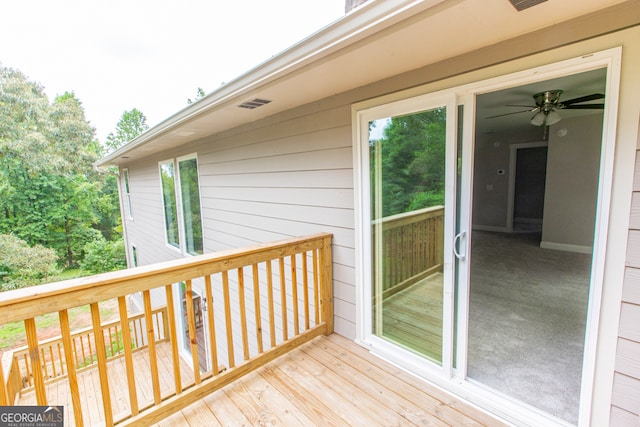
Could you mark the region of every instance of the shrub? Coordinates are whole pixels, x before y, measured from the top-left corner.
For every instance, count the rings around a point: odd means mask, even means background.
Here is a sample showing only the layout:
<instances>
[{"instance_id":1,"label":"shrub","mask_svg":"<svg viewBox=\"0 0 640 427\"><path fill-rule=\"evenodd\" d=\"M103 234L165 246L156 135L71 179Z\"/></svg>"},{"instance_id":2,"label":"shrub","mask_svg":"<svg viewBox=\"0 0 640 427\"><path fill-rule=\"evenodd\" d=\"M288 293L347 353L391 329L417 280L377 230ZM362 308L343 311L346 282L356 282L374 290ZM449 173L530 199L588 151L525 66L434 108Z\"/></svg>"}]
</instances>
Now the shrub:
<instances>
[{"instance_id":1,"label":"shrub","mask_svg":"<svg viewBox=\"0 0 640 427\"><path fill-rule=\"evenodd\" d=\"M101 237L86 244L84 248L85 255L80 267L86 271L93 273L99 273L112 271L126 268L126 259L124 243L122 239L118 239L113 241L108 241Z\"/></svg>"},{"instance_id":2,"label":"shrub","mask_svg":"<svg viewBox=\"0 0 640 427\"><path fill-rule=\"evenodd\" d=\"M40 245L35 245L31 247L24 241L12 234L0 234L0 291L9 290L37 284L41 283L51 276L59 273L56 263L58 258L54 250Z\"/></svg>"}]
</instances>

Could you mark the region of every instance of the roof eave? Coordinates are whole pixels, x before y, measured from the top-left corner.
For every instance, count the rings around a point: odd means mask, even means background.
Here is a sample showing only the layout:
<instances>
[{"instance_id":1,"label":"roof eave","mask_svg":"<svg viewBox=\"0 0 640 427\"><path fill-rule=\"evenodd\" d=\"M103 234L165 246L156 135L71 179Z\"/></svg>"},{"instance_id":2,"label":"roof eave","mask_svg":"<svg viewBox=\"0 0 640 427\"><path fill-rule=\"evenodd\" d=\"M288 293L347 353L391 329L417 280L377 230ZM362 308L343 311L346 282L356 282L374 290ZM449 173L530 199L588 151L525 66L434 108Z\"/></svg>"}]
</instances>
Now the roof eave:
<instances>
[{"instance_id":1,"label":"roof eave","mask_svg":"<svg viewBox=\"0 0 640 427\"><path fill-rule=\"evenodd\" d=\"M117 165L116 159L126 159L127 153L151 142L158 136L177 129L184 123L215 108L221 104L235 98L240 98L246 93L267 82L282 78L300 68L321 59L350 45L385 27L392 25L407 16L432 7L450 0L406 0L391 2L370 0L362 6L353 10L333 23L304 39L217 89L196 102L184 108L95 163L98 168Z\"/></svg>"}]
</instances>

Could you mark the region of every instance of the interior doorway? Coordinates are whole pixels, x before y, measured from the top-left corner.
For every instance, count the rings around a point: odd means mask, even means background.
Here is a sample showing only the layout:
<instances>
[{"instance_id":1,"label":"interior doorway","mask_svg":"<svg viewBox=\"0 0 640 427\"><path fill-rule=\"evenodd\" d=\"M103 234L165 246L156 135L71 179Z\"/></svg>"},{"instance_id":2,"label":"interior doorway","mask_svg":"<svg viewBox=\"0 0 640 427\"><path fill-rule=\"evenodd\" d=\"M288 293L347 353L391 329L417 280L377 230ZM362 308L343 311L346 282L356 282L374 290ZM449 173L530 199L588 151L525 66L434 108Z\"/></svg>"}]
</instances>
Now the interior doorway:
<instances>
[{"instance_id":1,"label":"interior doorway","mask_svg":"<svg viewBox=\"0 0 640 427\"><path fill-rule=\"evenodd\" d=\"M547 159L547 144L543 146L529 147L522 147L515 150L515 170L513 174L515 179L514 183L512 232L522 233L529 232L541 232L543 222Z\"/></svg>"}]
</instances>

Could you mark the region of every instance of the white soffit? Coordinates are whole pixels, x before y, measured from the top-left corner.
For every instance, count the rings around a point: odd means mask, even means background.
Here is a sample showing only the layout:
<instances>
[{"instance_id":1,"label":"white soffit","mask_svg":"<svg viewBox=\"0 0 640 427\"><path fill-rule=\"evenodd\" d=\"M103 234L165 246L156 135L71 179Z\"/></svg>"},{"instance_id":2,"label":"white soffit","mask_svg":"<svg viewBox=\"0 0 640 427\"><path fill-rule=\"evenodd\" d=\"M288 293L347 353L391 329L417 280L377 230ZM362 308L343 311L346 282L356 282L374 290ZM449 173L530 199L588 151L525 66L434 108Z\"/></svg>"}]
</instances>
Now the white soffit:
<instances>
[{"instance_id":1,"label":"white soffit","mask_svg":"<svg viewBox=\"0 0 640 427\"><path fill-rule=\"evenodd\" d=\"M496 43L611 6L624 0L547 1L519 13L507 0L436 0L396 1L370 0L367 4L219 89L159 124L125 146L101 160L98 164L102 166L130 161L162 150L189 142L305 104ZM272 102L254 109L238 108L240 104L257 98Z\"/></svg>"}]
</instances>

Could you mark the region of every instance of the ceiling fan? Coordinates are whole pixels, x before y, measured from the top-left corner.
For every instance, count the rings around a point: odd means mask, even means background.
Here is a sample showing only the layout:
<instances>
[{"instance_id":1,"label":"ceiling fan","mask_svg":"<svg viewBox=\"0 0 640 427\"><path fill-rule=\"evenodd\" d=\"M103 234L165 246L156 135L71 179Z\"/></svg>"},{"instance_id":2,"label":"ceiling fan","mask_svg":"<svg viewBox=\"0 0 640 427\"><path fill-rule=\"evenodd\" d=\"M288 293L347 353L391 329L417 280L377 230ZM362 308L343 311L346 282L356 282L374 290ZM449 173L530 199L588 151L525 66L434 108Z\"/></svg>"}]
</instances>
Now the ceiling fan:
<instances>
[{"instance_id":1,"label":"ceiling fan","mask_svg":"<svg viewBox=\"0 0 640 427\"><path fill-rule=\"evenodd\" d=\"M560 102L560 97L563 92L562 90L549 90L534 94L533 96L536 106L518 105L506 105L510 107L525 107L529 109L520 111L486 117L487 119L509 115L530 112L535 112L530 120L530 124L537 126L549 126L554 124L561 120L561 117L557 110L568 109L604 109L604 104L584 104L582 103L600 99L604 99L605 95L596 93Z\"/></svg>"}]
</instances>

